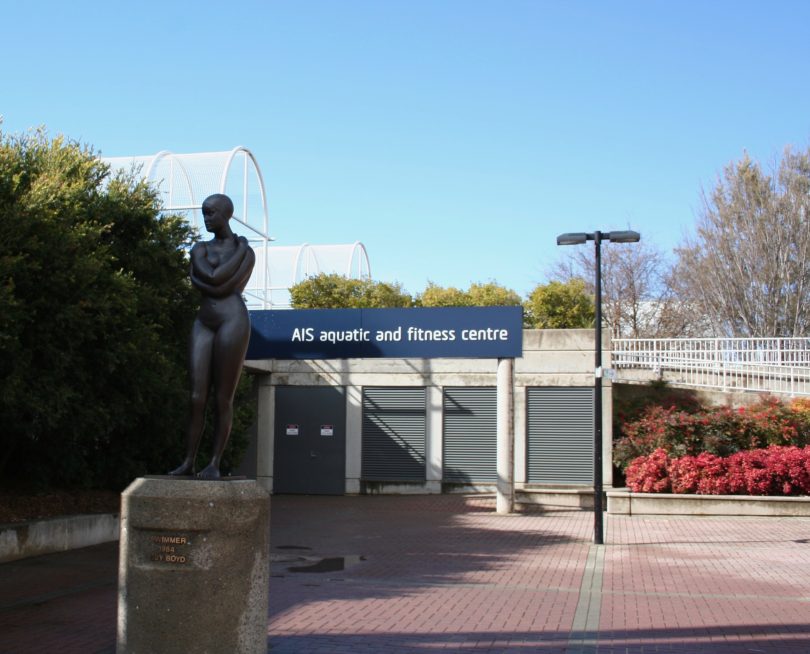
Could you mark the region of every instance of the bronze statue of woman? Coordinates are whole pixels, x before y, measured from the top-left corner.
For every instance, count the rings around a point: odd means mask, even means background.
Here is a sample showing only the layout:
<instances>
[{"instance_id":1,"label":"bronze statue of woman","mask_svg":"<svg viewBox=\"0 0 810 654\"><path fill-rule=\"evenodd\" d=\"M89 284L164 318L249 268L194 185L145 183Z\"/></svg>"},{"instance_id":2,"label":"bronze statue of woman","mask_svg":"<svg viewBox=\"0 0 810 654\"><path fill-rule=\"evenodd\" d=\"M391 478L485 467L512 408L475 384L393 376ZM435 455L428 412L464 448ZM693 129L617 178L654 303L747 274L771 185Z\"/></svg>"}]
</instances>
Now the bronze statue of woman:
<instances>
[{"instance_id":1,"label":"bronze statue of woman","mask_svg":"<svg viewBox=\"0 0 810 654\"><path fill-rule=\"evenodd\" d=\"M191 332L189 365L191 389L186 458L180 466L168 474L178 476L195 475L194 463L204 428L205 408L209 391L212 387L214 407L213 454L209 464L195 476L204 479L218 479L220 475L220 462L231 432L233 413L233 402L250 336L250 323L247 308L241 295L248 281L255 263L255 255L244 237L237 237L232 231L229 223L234 211L233 203L227 195L215 194L203 201L202 210L206 229L215 236L209 241L196 243L191 250L191 282L201 292L202 301Z\"/></svg>"}]
</instances>

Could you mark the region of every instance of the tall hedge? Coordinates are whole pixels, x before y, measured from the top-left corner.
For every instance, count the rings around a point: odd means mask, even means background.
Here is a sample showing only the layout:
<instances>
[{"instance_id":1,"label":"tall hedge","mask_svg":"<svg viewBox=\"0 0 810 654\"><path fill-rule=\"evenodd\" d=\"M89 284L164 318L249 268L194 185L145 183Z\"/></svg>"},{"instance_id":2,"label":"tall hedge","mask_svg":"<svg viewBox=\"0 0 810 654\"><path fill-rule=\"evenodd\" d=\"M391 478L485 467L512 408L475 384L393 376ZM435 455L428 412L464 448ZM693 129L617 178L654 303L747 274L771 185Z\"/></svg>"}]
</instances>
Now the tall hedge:
<instances>
[{"instance_id":1,"label":"tall hedge","mask_svg":"<svg viewBox=\"0 0 810 654\"><path fill-rule=\"evenodd\" d=\"M121 488L138 474L163 472L180 460L187 403L186 361L187 339L198 298L188 282L185 249L193 235L188 225L178 217L161 214L156 192L146 184L124 177L110 178L108 169L90 149L61 138L49 139L43 130L23 135L0 135L0 363L0 480L16 479L46 485Z\"/></svg>"}]
</instances>

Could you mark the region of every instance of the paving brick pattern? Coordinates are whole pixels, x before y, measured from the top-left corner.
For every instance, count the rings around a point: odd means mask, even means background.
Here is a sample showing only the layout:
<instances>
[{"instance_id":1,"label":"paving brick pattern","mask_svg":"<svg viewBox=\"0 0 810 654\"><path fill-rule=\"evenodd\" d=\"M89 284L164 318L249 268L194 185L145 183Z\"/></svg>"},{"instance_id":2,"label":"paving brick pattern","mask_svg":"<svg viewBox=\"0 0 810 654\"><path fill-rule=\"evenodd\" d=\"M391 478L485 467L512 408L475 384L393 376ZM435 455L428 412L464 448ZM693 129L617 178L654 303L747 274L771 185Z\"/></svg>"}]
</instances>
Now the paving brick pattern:
<instances>
[{"instance_id":1,"label":"paving brick pattern","mask_svg":"<svg viewBox=\"0 0 810 654\"><path fill-rule=\"evenodd\" d=\"M606 546L591 545L593 520L591 513L554 511L497 516L492 498L452 496L381 497L273 497L272 560L268 644L271 654L459 653L622 654L810 654L810 518L682 518L606 516ZM0 653L52 652L112 654L115 643L117 543L0 565Z\"/></svg>"},{"instance_id":2,"label":"paving brick pattern","mask_svg":"<svg viewBox=\"0 0 810 654\"><path fill-rule=\"evenodd\" d=\"M602 603L599 652L638 652L807 654L810 650L810 520L803 518L648 518L609 516L609 545L606 550Z\"/></svg>"},{"instance_id":3,"label":"paving brick pattern","mask_svg":"<svg viewBox=\"0 0 810 654\"><path fill-rule=\"evenodd\" d=\"M0 564L0 650L3 654L63 652L67 653L104 654L114 651L115 637L117 566L118 542L49 555Z\"/></svg>"},{"instance_id":4,"label":"paving brick pattern","mask_svg":"<svg viewBox=\"0 0 810 654\"><path fill-rule=\"evenodd\" d=\"M276 546L308 546L305 557L360 555L366 558L339 573L311 574L289 572L290 563L275 563L271 581L270 642L273 653L323 652L528 651L565 651L589 546L586 540L590 523L587 514L572 513L495 516L493 501L443 496L429 497L361 498L363 512L340 511L341 498L326 498L313 520L298 524L294 509L277 528L289 540L288 544L271 537ZM307 498L285 498L290 507L307 502Z\"/></svg>"}]
</instances>

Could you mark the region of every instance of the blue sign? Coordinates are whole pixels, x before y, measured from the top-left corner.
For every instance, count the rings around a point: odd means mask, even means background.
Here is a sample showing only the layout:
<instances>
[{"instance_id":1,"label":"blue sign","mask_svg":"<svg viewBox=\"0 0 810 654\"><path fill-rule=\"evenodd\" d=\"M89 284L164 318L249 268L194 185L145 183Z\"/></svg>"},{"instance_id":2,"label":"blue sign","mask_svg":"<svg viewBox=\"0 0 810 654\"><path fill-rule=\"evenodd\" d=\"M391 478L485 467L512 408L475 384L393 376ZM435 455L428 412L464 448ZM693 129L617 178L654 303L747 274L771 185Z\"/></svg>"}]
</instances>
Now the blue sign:
<instances>
[{"instance_id":1,"label":"blue sign","mask_svg":"<svg viewBox=\"0 0 810 654\"><path fill-rule=\"evenodd\" d=\"M276 359L393 358L428 358L451 357L482 358L514 358L522 355L522 308L518 306L506 307L454 307L432 308L273 310L250 311L252 333L246 359Z\"/></svg>"}]
</instances>

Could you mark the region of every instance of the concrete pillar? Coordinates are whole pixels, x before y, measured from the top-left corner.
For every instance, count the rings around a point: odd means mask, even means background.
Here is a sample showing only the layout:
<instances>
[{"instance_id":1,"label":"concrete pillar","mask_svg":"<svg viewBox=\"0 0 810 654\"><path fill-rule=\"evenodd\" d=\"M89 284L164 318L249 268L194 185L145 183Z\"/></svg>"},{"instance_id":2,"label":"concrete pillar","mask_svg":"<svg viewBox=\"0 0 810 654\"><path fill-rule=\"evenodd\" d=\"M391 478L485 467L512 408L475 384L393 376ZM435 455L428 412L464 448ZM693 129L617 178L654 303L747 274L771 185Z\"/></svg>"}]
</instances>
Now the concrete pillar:
<instances>
[{"instance_id":1,"label":"concrete pillar","mask_svg":"<svg viewBox=\"0 0 810 654\"><path fill-rule=\"evenodd\" d=\"M350 494L359 494L362 465L362 387L349 385L346 388L346 484L345 493Z\"/></svg>"},{"instance_id":2,"label":"concrete pillar","mask_svg":"<svg viewBox=\"0 0 810 654\"><path fill-rule=\"evenodd\" d=\"M257 431L257 463L256 478L258 483L269 492L273 492L273 469L275 413L274 409L275 399L275 387L270 385L270 374L261 380L258 391Z\"/></svg>"},{"instance_id":3,"label":"concrete pillar","mask_svg":"<svg viewBox=\"0 0 810 654\"><path fill-rule=\"evenodd\" d=\"M526 472L527 438L526 433L527 415L526 417L527 406L526 401L527 395L525 386L516 386L514 389L514 448L513 452L514 462L514 481L519 486L526 483Z\"/></svg>"},{"instance_id":4,"label":"concrete pillar","mask_svg":"<svg viewBox=\"0 0 810 654\"><path fill-rule=\"evenodd\" d=\"M514 508L514 358L498 359L497 376L497 491L496 509L498 513L512 513Z\"/></svg>"},{"instance_id":5,"label":"concrete pillar","mask_svg":"<svg viewBox=\"0 0 810 654\"><path fill-rule=\"evenodd\" d=\"M603 477L603 486L610 489L613 485L612 445L613 441L613 413L612 409L613 405L613 394L612 383L603 381L602 393L603 401L602 447Z\"/></svg>"},{"instance_id":6,"label":"concrete pillar","mask_svg":"<svg viewBox=\"0 0 810 654\"><path fill-rule=\"evenodd\" d=\"M426 447L426 477L428 492L440 493L443 474L443 389L439 386L428 386L426 390L427 402Z\"/></svg>"}]
</instances>

